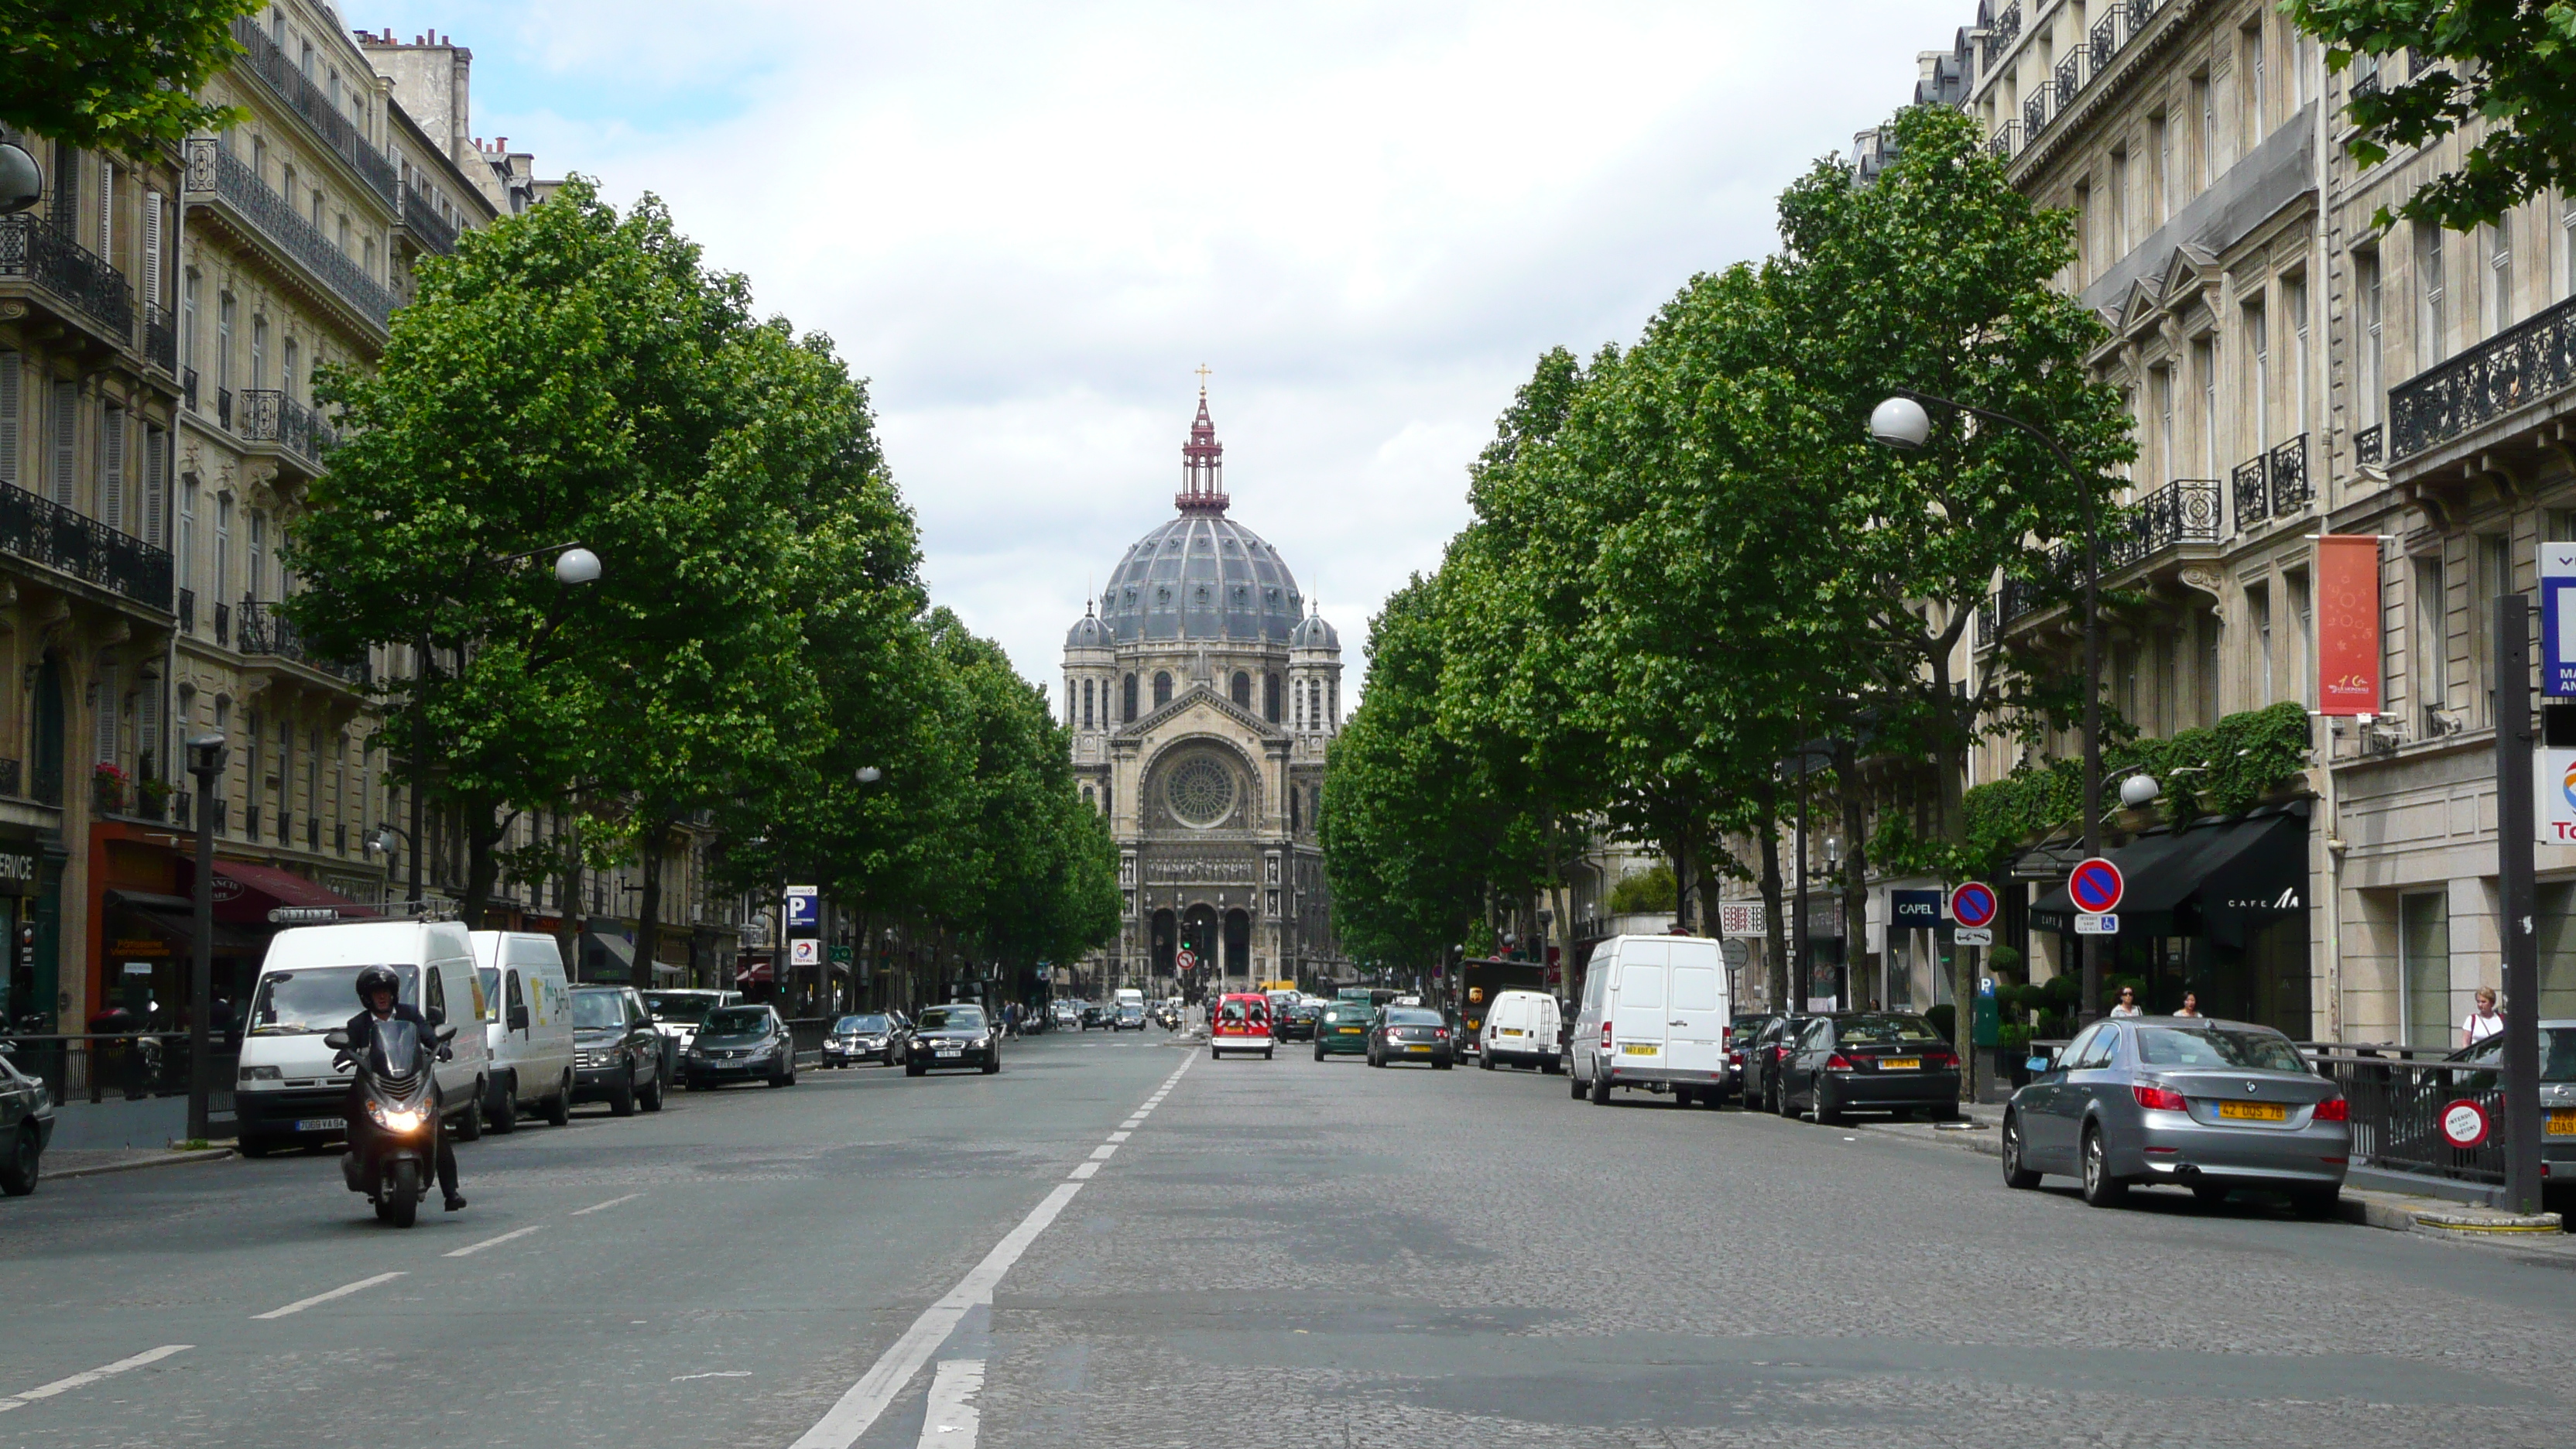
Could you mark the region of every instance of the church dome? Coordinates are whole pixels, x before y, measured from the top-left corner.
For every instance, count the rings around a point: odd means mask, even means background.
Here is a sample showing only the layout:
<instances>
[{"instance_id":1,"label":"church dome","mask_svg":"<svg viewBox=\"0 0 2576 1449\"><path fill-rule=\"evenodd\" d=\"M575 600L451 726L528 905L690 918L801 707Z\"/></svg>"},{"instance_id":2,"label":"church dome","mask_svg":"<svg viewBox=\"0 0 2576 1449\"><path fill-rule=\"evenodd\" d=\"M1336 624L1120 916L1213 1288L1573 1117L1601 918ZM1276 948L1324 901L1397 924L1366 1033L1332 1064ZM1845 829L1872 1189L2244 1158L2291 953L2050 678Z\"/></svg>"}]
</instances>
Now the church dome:
<instances>
[{"instance_id":1,"label":"church dome","mask_svg":"<svg viewBox=\"0 0 2576 1449\"><path fill-rule=\"evenodd\" d=\"M1115 638L1109 628L1087 608L1085 616L1074 624L1068 632L1065 643L1066 650L1113 648Z\"/></svg>"},{"instance_id":2,"label":"church dome","mask_svg":"<svg viewBox=\"0 0 2576 1449\"><path fill-rule=\"evenodd\" d=\"M1338 650L1339 646L1337 631L1318 614L1310 614L1298 622L1291 634L1289 642L1292 648Z\"/></svg>"},{"instance_id":3,"label":"church dome","mask_svg":"<svg viewBox=\"0 0 2576 1449\"><path fill-rule=\"evenodd\" d=\"M1294 579L1275 548L1225 515L1228 500L1221 482L1221 453L1202 391L1189 443L1184 446L1184 488L1174 499L1181 513L1137 542L1110 573L1101 599L1101 620L1118 643L1227 639L1285 644L1305 613Z\"/></svg>"}]
</instances>

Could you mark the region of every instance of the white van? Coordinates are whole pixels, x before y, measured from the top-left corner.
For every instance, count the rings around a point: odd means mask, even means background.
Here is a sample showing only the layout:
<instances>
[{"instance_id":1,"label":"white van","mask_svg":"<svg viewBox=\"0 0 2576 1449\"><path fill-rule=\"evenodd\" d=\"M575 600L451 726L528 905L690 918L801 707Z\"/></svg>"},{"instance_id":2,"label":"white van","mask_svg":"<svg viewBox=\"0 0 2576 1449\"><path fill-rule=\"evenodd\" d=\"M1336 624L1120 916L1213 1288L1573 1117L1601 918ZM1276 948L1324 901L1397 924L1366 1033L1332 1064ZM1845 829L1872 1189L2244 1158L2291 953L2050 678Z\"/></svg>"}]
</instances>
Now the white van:
<instances>
[{"instance_id":1,"label":"white van","mask_svg":"<svg viewBox=\"0 0 2576 1449\"><path fill-rule=\"evenodd\" d=\"M486 1026L490 1067L485 1114L494 1132L514 1131L521 1111L541 1112L552 1125L565 1125L575 1083L575 1044L569 990L556 938L538 933L481 931L471 933L475 969L487 1008Z\"/></svg>"},{"instance_id":2,"label":"white van","mask_svg":"<svg viewBox=\"0 0 2576 1449\"><path fill-rule=\"evenodd\" d=\"M349 1068L336 1069L324 1034L343 1027L361 1009L354 982L362 967L381 964L393 970L400 984L400 1000L418 1008L431 1023L459 1027L448 1060L435 1067L436 1080L459 1139L479 1137L482 1119L472 1108L481 1100L488 1077L487 1043L481 1025L487 1009L475 974L468 932L456 922L383 921L339 923L281 930L270 942L246 1014L234 1097L241 1153L250 1156L343 1135Z\"/></svg>"},{"instance_id":3,"label":"white van","mask_svg":"<svg viewBox=\"0 0 2576 1449\"><path fill-rule=\"evenodd\" d=\"M1613 1087L1672 1092L1683 1105L1702 1100L1716 1106L1728 1083L1724 1043L1731 1016L1727 974L1716 939L1662 936L1616 936L1599 944L1589 960L1581 1003L1570 1043L1573 1095L1605 1104Z\"/></svg>"},{"instance_id":4,"label":"white van","mask_svg":"<svg viewBox=\"0 0 2576 1449\"><path fill-rule=\"evenodd\" d=\"M1559 1007L1554 997L1542 991L1508 990L1495 995L1477 1035L1481 1064L1487 1071L1502 1065L1535 1065L1551 1075L1561 1071Z\"/></svg>"}]
</instances>

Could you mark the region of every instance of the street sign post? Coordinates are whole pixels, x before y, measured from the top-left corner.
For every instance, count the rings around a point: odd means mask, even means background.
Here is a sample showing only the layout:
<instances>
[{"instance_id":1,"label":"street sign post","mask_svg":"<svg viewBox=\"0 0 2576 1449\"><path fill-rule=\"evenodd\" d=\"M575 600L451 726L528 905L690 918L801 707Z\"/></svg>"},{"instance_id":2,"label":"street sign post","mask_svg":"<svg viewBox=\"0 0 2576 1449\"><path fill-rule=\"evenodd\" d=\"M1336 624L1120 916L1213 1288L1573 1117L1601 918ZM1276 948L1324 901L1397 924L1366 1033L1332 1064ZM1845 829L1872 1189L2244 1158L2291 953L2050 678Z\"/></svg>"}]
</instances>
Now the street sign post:
<instances>
[{"instance_id":1,"label":"street sign post","mask_svg":"<svg viewBox=\"0 0 2576 1449\"><path fill-rule=\"evenodd\" d=\"M2119 916L2111 913L2079 913L2075 918L2075 930L2078 935L2117 935L2119 931Z\"/></svg>"},{"instance_id":2,"label":"street sign post","mask_svg":"<svg viewBox=\"0 0 2576 1449\"><path fill-rule=\"evenodd\" d=\"M788 885L782 893L786 904L785 928L789 931L819 929L819 887L811 885Z\"/></svg>"},{"instance_id":3,"label":"street sign post","mask_svg":"<svg viewBox=\"0 0 2576 1449\"><path fill-rule=\"evenodd\" d=\"M1962 946L1991 946L1993 942L1993 933L1991 929L1959 926L1954 928L1952 938L1954 944Z\"/></svg>"},{"instance_id":4,"label":"street sign post","mask_svg":"<svg viewBox=\"0 0 2576 1449\"><path fill-rule=\"evenodd\" d=\"M2079 863L2069 877L2068 886L2070 898L2080 913L2106 915L2115 912L2125 892L2125 879L2118 866L2107 858L2096 856Z\"/></svg>"}]
</instances>

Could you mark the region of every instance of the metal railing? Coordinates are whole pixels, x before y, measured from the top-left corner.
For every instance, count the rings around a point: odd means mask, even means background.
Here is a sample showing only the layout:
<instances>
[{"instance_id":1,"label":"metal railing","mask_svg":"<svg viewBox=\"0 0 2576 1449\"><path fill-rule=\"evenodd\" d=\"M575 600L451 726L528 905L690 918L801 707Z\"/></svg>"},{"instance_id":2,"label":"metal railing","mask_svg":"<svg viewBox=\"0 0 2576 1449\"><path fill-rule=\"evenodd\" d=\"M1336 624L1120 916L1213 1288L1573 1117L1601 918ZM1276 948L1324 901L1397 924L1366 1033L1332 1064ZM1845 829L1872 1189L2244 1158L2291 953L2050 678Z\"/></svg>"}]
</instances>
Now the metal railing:
<instances>
[{"instance_id":1,"label":"metal railing","mask_svg":"<svg viewBox=\"0 0 2576 1449\"><path fill-rule=\"evenodd\" d=\"M193 589L182 588L177 591L177 612L179 628L184 633L195 634L195 594Z\"/></svg>"},{"instance_id":2,"label":"metal railing","mask_svg":"<svg viewBox=\"0 0 2576 1449\"><path fill-rule=\"evenodd\" d=\"M323 659L310 650L292 621L277 613L275 604L246 599L240 604L240 649L244 655L265 655L288 659L355 684L365 684L371 676L366 661L351 663Z\"/></svg>"},{"instance_id":3,"label":"metal railing","mask_svg":"<svg viewBox=\"0 0 2576 1449\"><path fill-rule=\"evenodd\" d=\"M230 430L233 419L233 395L230 389L217 388L216 397L216 409L218 425Z\"/></svg>"},{"instance_id":4,"label":"metal railing","mask_svg":"<svg viewBox=\"0 0 2576 1449\"><path fill-rule=\"evenodd\" d=\"M0 218L0 277L23 277L37 287L57 297L130 345L135 325L135 298L129 283L108 262L76 243L69 231L31 213Z\"/></svg>"},{"instance_id":5,"label":"metal railing","mask_svg":"<svg viewBox=\"0 0 2576 1449\"><path fill-rule=\"evenodd\" d=\"M191 412L199 411L198 372L194 367L183 369L182 377L184 406Z\"/></svg>"},{"instance_id":6,"label":"metal railing","mask_svg":"<svg viewBox=\"0 0 2576 1449\"><path fill-rule=\"evenodd\" d=\"M146 360L158 366L166 373L177 374L177 333L175 319L166 308L157 303L147 302L144 307L144 355Z\"/></svg>"},{"instance_id":7,"label":"metal railing","mask_svg":"<svg viewBox=\"0 0 2576 1449\"><path fill-rule=\"evenodd\" d=\"M1987 148L1990 153L2000 159L2008 159L2021 148L2023 122L2016 120L2006 120L1988 141Z\"/></svg>"},{"instance_id":8,"label":"metal railing","mask_svg":"<svg viewBox=\"0 0 2576 1449\"><path fill-rule=\"evenodd\" d=\"M388 205L396 202L400 185L397 165L372 145L350 118L332 105L327 95L302 73L252 17L240 16L233 19L233 35L245 52L232 69L255 74L308 123L331 150L349 164Z\"/></svg>"},{"instance_id":9,"label":"metal railing","mask_svg":"<svg viewBox=\"0 0 2576 1449\"><path fill-rule=\"evenodd\" d=\"M2272 517L2283 518L2303 510L2312 502L2313 492L2307 466L2307 434L2302 433L2271 449L2268 455L2269 488Z\"/></svg>"},{"instance_id":10,"label":"metal railing","mask_svg":"<svg viewBox=\"0 0 2576 1449\"><path fill-rule=\"evenodd\" d=\"M2390 389L2388 433L2390 461L2403 460L2576 385L2576 298L2570 298Z\"/></svg>"},{"instance_id":11,"label":"metal railing","mask_svg":"<svg viewBox=\"0 0 2576 1449\"><path fill-rule=\"evenodd\" d=\"M2495 1185L2505 1181L2505 1153L2501 1072L2442 1060L2449 1050L2302 1042L2301 1049L2323 1075L2337 1083L2347 1099L2354 1161L2384 1170L2417 1173L2450 1180ZM2447 1104L2464 1099L2477 1102L2499 1126L2478 1148L2454 1148L2442 1133L2440 1119Z\"/></svg>"},{"instance_id":12,"label":"metal railing","mask_svg":"<svg viewBox=\"0 0 2576 1449\"><path fill-rule=\"evenodd\" d=\"M2102 539L2099 562L2104 571L2128 567L2185 543L2217 544L2221 536L2220 486L2216 480L2177 479L2137 500L2128 528ZM2081 564L2076 545L2061 545L2058 563L2061 570Z\"/></svg>"},{"instance_id":13,"label":"metal railing","mask_svg":"<svg viewBox=\"0 0 2576 1449\"><path fill-rule=\"evenodd\" d=\"M1988 53L1990 57L2008 46L2019 36L2022 25L2022 6L2016 1L1996 15L1990 27Z\"/></svg>"},{"instance_id":14,"label":"metal railing","mask_svg":"<svg viewBox=\"0 0 2576 1449\"><path fill-rule=\"evenodd\" d=\"M416 188L406 186L403 191L401 213L402 224L424 247L443 255L453 254L459 229L454 222L439 214L433 202Z\"/></svg>"},{"instance_id":15,"label":"metal railing","mask_svg":"<svg viewBox=\"0 0 2576 1449\"><path fill-rule=\"evenodd\" d=\"M239 435L248 442L272 442L318 467L330 448L337 444L336 431L319 415L277 389L254 389L241 392Z\"/></svg>"},{"instance_id":16,"label":"metal railing","mask_svg":"<svg viewBox=\"0 0 2576 1449\"><path fill-rule=\"evenodd\" d=\"M2079 95L2109 70L2113 61L2171 0L2116 0L2090 28L2082 45L2059 59L2043 83L2023 100L2017 131L2011 131L2012 122L1998 128L1988 144L1991 152L2008 159L2074 104ZM1998 16L1989 31L1988 63L2020 33L2020 14L2017 6Z\"/></svg>"},{"instance_id":17,"label":"metal railing","mask_svg":"<svg viewBox=\"0 0 2576 1449\"><path fill-rule=\"evenodd\" d=\"M19 488L0 488L0 551L74 576L159 611L168 612L174 603L172 556L165 550Z\"/></svg>"},{"instance_id":18,"label":"metal railing","mask_svg":"<svg viewBox=\"0 0 2576 1449\"><path fill-rule=\"evenodd\" d=\"M323 283L325 288L379 328L387 326L394 303L390 292L336 246L249 167L209 138L188 141L187 191L201 195L212 194Z\"/></svg>"},{"instance_id":19,"label":"metal railing","mask_svg":"<svg viewBox=\"0 0 2576 1449\"><path fill-rule=\"evenodd\" d=\"M113 1097L129 1100L186 1095L191 1089L189 1034L182 1032L116 1034L0 1034L0 1049L22 1073L43 1081L53 1101L99 1103ZM210 1055L218 1085L210 1095L210 1104L219 1116L231 1112L232 1085L238 1070L239 1044L218 1038Z\"/></svg>"},{"instance_id":20,"label":"metal railing","mask_svg":"<svg viewBox=\"0 0 2576 1449\"><path fill-rule=\"evenodd\" d=\"M227 604L218 601L213 607L213 635L217 644L228 646L231 642L231 607Z\"/></svg>"}]
</instances>

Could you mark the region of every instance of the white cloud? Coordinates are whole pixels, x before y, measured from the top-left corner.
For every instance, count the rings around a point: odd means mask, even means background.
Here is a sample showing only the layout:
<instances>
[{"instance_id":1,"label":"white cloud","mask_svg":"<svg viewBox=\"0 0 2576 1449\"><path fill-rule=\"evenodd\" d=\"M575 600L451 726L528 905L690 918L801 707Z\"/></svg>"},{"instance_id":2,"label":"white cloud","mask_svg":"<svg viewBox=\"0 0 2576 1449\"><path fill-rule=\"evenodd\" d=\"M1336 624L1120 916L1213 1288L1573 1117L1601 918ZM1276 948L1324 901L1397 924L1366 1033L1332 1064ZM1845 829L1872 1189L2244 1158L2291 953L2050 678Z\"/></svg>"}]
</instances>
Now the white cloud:
<instances>
[{"instance_id":1,"label":"white cloud","mask_svg":"<svg viewBox=\"0 0 2576 1449\"><path fill-rule=\"evenodd\" d=\"M893 465L922 518L934 595L1001 640L1032 679L1053 680L1062 631L1127 544L1168 516L1198 363L1207 362L1235 516L1274 542L1342 630L1354 672L1366 617L1464 521L1463 472L1541 349L1627 341L1687 276L1768 250L1778 188L1910 96L1919 49L1945 48L1968 0L1773 0L1671 4L941 5L770 3L718 7L594 0L535 8L402 2L373 24L448 30L475 50L476 130L537 152L542 170L596 174L614 200L657 191L716 264L748 273L762 306L829 333L874 388Z\"/></svg>"}]
</instances>

